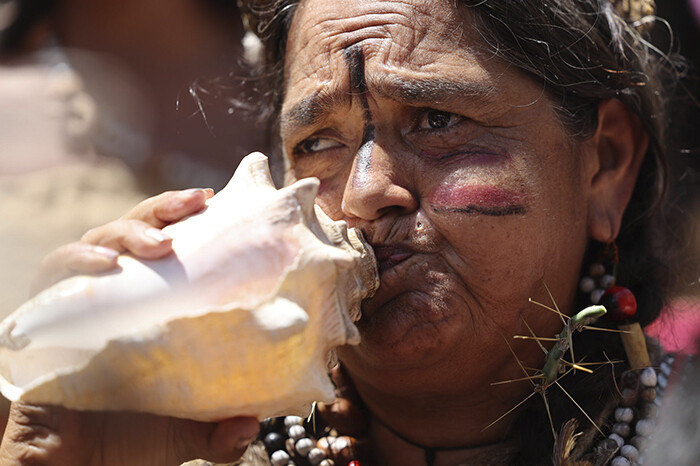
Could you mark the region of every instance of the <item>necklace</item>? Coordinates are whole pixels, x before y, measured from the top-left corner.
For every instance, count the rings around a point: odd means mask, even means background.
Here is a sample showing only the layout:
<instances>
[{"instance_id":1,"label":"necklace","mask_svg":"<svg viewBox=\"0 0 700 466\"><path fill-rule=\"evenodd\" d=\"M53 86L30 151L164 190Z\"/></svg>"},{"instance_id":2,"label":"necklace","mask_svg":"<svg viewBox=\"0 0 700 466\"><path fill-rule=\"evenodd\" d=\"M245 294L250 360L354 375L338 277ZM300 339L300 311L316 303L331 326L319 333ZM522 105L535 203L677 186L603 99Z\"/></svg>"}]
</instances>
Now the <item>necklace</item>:
<instances>
[{"instance_id":1,"label":"necklace","mask_svg":"<svg viewBox=\"0 0 700 466\"><path fill-rule=\"evenodd\" d=\"M326 427L318 437L308 432L313 430L312 423L298 416L287 416L283 418L267 419L261 423L261 437L272 466L308 465L319 466L367 466L372 464L368 439L340 435L335 429ZM426 466L435 465L436 456L438 452L469 450L472 455L469 464L484 466L509 464L517 451L516 443L509 441L475 447L456 446L452 447L428 447L409 440L384 424L379 423L396 437L409 444L424 450Z\"/></svg>"},{"instance_id":2,"label":"necklace","mask_svg":"<svg viewBox=\"0 0 700 466\"><path fill-rule=\"evenodd\" d=\"M599 441L594 450L605 459L605 463L614 466L626 466L637 463L642 464L644 449L653 430L654 425L675 357L667 354L659 366L658 371L651 366L640 370L631 370L624 373L620 379L621 390L619 403L612 415L612 421L611 433L605 438Z\"/></svg>"},{"instance_id":3,"label":"necklace","mask_svg":"<svg viewBox=\"0 0 700 466\"><path fill-rule=\"evenodd\" d=\"M657 369L650 367L640 370L631 370L624 373L619 379L620 400L612 411L608 424L610 433L593 445L589 452L574 452L575 456L590 458L590 464L607 464L611 466L628 466L643 461L644 449L652 432L674 360L673 355L667 355ZM342 435L329 425L319 428L313 424L321 419L306 419L296 416L287 416L283 418L270 418L262 422L260 437L273 466L335 466L367 466L371 464L371 449L368 439ZM470 449L476 452L469 464L482 465L509 464L517 453L516 443L509 441L477 447L452 446L446 447L429 447L411 440L377 419L378 424L406 443L424 451L426 466L434 466L437 453ZM561 460L569 461L568 451Z\"/></svg>"},{"instance_id":4,"label":"necklace","mask_svg":"<svg viewBox=\"0 0 700 466\"><path fill-rule=\"evenodd\" d=\"M486 466L487 465L502 465L511 462L517 451L517 447L514 441L507 441L475 446L444 446L430 447L411 440L407 438L376 417L373 419L381 426L393 435L408 444L423 450L425 459L426 466L434 466L437 454L443 452L469 451L470 455L470 464Z\"/></svg>"},{"instance_id":5,"label":"necklace","mask_svg":"<svg viewBox=\"0 0 700 466\"><path fill-rule=\"evenodd\" d=\"M306 430L313 430L313 424L298 416L287 416L283 418L272 418L264 420L261 424L260 436L273 466L303 465L324 466L334 466L336 462L350 466L362 466L368 462L360 462L358 451L358 443L353 437L339 436L337 431L328 427L321 430L321 435L318 439Z\"/></svg>"},{"instance_id":6,"label":"necklace","mask_svg":"<svg viewBox=\"0 0 700 466\"><path fill-rule=\"evenodd\" d=\"M567 423L561 430L557 444L562 445L571 440L571 448L555 448L556 456L561 459L560 464L568 464L573 461L577 464L624 466L643 462L644 450L652 431L665 389L672 371L674 356L666 354L656 366L625 371L614 382L618 396L617 401L610 402L605 421L599 422L600 428L608 432L602 438L596 429L591 426L577 442L576 423ZM309 465L318 466L368 466L372 464L372 449L365 430L355 431L354 436L344 435L332 426L325 425L321 415L312 415L308 420L295 416L266 419L261 425L260 439L273 466ZM481 465L510 464L518 454L520 448L512 441L473 448L475 456L469 458L469 464ZM405 437L378 419L377 424L407 444L423 450L426 466L433 466L440 452L464 450L464 446L428 447Z\"/></svg>"}]
</instances>

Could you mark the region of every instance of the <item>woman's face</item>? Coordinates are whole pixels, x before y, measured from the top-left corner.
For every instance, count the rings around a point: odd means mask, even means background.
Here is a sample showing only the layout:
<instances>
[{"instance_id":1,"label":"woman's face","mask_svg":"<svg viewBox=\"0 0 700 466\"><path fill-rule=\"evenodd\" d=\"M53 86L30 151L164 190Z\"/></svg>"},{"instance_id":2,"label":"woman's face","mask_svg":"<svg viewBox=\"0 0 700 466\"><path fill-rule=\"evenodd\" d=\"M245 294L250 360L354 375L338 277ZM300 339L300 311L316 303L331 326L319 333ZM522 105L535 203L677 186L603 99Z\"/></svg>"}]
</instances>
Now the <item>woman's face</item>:
<instances>
[{"instance_id":1,"label":"woman's face","mask_svg":"<svg viewBox=\"0 0 700 466\"><path fill-rule=\"evenodd\" d=\"M376 295L365 303L359 326L363 340L359 346L340 348L339 355L359 387L390 388L399 384L404 391L484 389L492 381L523 376L507 344L530 366L542 367L543 353L534 343L510 338L515 334L528 334L522 318L541 336L552 336L562 328L560 318L528 302L528 297L551 305L543 281L551 289L559 306L570 312L586 242L587 165L558 120L543 87L485 50L466 8L455 9L453 0L357 1L339 3L334 0L304 0L297 11L289 34L281 125L283 143L295 178L315 176L322 180L317 203L330 215L362 230L378 256L381 285Z\"/></svg>"}]
</instances>

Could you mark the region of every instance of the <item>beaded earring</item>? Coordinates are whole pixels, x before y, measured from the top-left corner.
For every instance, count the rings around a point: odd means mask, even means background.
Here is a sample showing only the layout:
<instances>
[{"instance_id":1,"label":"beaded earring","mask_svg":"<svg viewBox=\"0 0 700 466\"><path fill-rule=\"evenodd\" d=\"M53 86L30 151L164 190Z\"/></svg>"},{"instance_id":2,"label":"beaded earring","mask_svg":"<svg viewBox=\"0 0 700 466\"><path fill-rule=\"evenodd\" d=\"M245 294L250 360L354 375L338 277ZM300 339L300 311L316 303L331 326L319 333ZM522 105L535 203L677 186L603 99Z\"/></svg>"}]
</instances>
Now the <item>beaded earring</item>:
<instances>
[{"instance_id":1,"label":"beaded earring","mask_svg":"<svg viewBox=\"0 0 700 466\"><path fill-rule=\"evenodd\" d=\"M662 365L659 373L652 367L646 344L646 339L639 323L629 323L629 319L636 315L637 307L636 298L628 288L616 285L617 269L619 259L617 246L614 242L606 243L597 260L589 266L589 275L583 277L580 282L580 290L589 296L592 303L604 305L607 311L606 319L616 322L629 364L629 370L625 371L618 382L618 386L621 391L619 404L615 410L610 434L599 442L595 450L605 460L600 464L609 464L613 466L628 466L632 464L641 464L644 445L651 432L663 391L666 385L665 378L672 360L668 358Z\"/></svg>"},{"instance_id":2,"label":"beaded earring","mask_svg":"<svg viewBox=\"0 0 700 466\"><path fill-rule=\"evenodd\" d=\"M589 265L588 274L580 279L579 288L584 294L588 295L591 303L604 305L608 312L605 316L610 320L620 322L624 321L635 315L637 308L636 300L633 294L629 289L616 285L617 267L619 260L617 245L613 241L606 244L604 249L599 255L599 260Z\"/></svg>"},{"instance_id":3,"label":"beaded earring","mask_svg":"<svg viewBox=\"0 0 700 466\"><path fill-rule=\"evenodd\" d=\"M588 294L592 304L602 304L607 310L605 318L609 321L616 321L630 366L634 371L651 366L648 354L645 337L640 325L635 322L629 324L629 319L635 315L637 310L637 303L634 294L627 288L616 285L616 279L619 260L619 254L617 244L613 241L606 244L598 256L598 260L590 265L588 270L589 275L583 277L580 282L580 289L583 293Z\"/></svg>"}]
</instances>

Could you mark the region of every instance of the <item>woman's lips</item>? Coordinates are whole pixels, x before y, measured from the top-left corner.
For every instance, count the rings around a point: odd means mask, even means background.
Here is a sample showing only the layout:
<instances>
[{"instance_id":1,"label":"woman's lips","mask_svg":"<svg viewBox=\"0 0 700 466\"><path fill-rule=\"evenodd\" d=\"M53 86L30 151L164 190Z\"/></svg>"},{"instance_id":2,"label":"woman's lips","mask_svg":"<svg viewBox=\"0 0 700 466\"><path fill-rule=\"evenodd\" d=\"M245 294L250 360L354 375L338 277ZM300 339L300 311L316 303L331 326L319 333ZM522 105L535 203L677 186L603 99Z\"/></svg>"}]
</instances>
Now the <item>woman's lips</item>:
<instances>
[{"instance_id":1,"label":"woman's lips","mask_svg":"<svg viewBox=\"0 0 700 466\"><path fill-rule=\"evenodd\" d=\"M399 296L412 291L421 282L420 278L422 274L420 267L416 267L421 261L423 252L401 244L390 245L386 244L371 244L377 260L380 281L380 285L373 297L362 302L362 319L367 321L386 304Z\"/></svg>"},{"instance_id":2,"label":"woman's lips","mask_svg":"<svg viewBox=\"0 0 700 466\"><path fill-rule=\"evenodd\" d=\"M380 275L385 271L390 269L412 256L414 252L404 247L387 245L373 245L373 247L378 264L378 270Z\"/></svg>"}]
</instances>

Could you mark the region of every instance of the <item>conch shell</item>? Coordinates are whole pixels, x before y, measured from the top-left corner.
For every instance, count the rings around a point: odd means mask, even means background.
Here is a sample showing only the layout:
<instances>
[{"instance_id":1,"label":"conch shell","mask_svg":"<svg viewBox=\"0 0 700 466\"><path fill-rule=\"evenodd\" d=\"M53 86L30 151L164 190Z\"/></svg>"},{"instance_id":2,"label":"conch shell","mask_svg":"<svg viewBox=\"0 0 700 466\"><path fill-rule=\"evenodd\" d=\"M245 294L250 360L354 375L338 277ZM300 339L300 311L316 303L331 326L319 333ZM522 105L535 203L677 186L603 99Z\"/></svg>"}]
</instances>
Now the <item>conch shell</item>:
<instances>
[{"instance_id":1,"label":"conch shell","mask_svg":"<svg viewBox=\"0 0 700 466\"><path fill-rule=\"evenodd\" d=\"M279 190L274 188L265 155L255 152L244 159L226 187L207 202L204 211L163 229L172 239L173 254L156 261L139 260L125 253L117 259L122 270L97 276L74 276L38 294L0 324L0 390L7 399L55 405L84 410L132 410L204 421L219 420L237 415L270 416L303 412L312 402L333 399L333 387L328 375L328 354L334 346L359 343L359 334L352 321L360 318L360 302L378 288L376 261L357 230L347 228L345 222L332 222L314 203L319 181L309 177Z\"/></svg>"}]
</instances>

